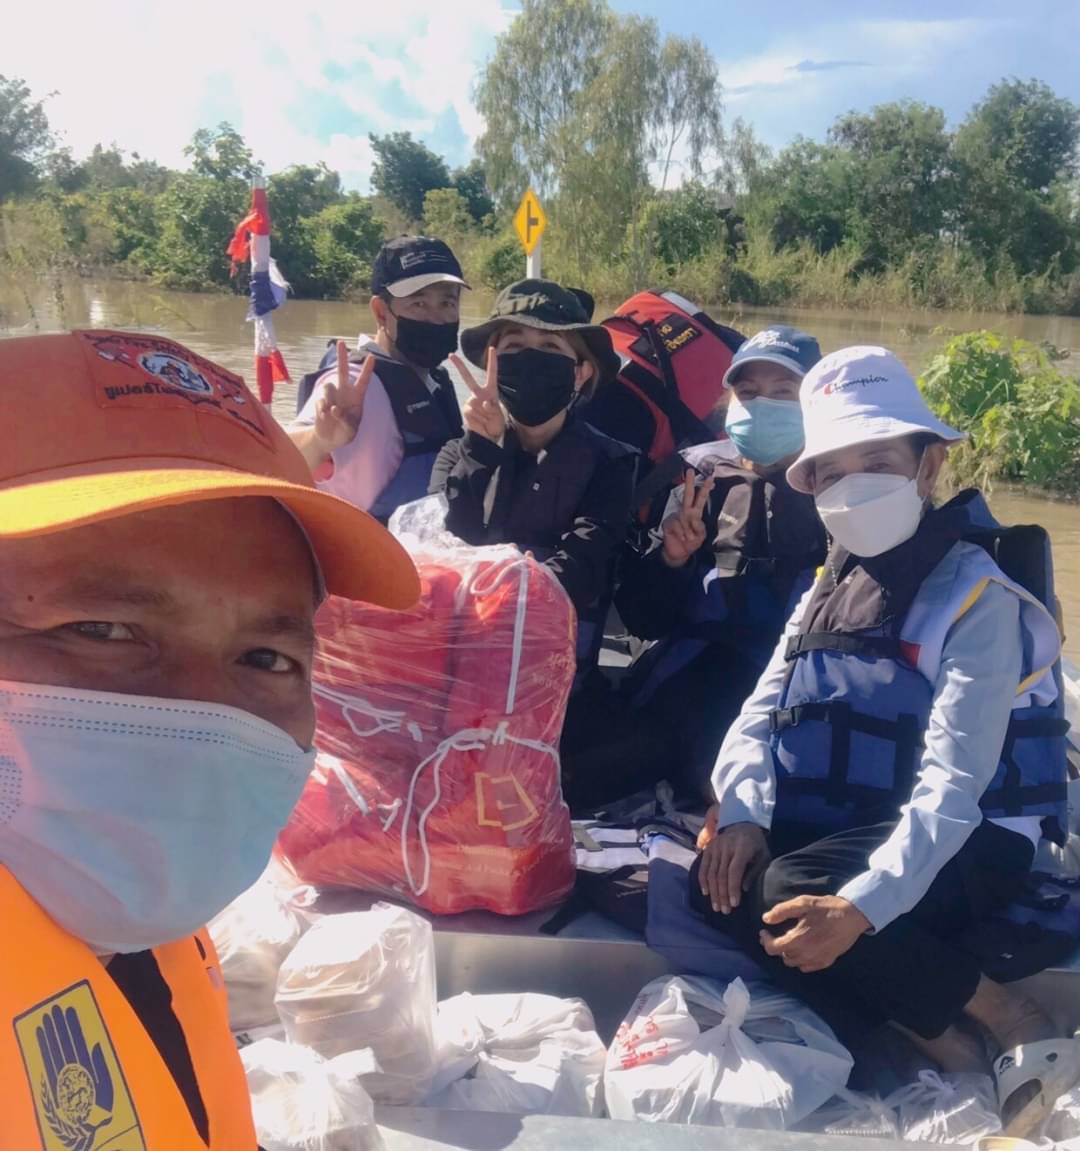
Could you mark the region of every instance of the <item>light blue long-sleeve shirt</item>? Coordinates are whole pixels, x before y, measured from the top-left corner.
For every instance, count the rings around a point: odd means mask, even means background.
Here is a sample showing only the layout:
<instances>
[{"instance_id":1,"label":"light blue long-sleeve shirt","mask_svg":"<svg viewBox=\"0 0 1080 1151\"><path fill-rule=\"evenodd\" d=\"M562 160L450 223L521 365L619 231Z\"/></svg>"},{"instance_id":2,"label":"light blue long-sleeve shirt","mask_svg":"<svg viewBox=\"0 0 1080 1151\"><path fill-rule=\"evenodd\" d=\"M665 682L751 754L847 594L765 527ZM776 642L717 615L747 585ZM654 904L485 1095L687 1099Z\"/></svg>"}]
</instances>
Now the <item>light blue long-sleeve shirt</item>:
<instances>
[{"instance_id":1,"label":"light blue long-sleeve shirt","mask_svg":"<svg viewBox=\"0 0 1080 1151\"><path fill-rule=\"evenodd\" d=\"M951 626L944 643L923 752L911 800L901 809L899 823L885 843L870 856L867 870L850 881L837 894L855 904L877 931L915 907L945 864L954 857L983 818L978 801L995 775L1021 673L1023 653L1018 596L1000 584L990 583L972 607ZM797 606L767 667L722 744L711 779L719 807L718 827L747 821L769 829L775 804L776 768L770 743L769 714L778 704L787 668L784 653L787 637L795 633L813 590ZM1037 841L1038 817L997 821Z\"/></svg>"}]
</instances>

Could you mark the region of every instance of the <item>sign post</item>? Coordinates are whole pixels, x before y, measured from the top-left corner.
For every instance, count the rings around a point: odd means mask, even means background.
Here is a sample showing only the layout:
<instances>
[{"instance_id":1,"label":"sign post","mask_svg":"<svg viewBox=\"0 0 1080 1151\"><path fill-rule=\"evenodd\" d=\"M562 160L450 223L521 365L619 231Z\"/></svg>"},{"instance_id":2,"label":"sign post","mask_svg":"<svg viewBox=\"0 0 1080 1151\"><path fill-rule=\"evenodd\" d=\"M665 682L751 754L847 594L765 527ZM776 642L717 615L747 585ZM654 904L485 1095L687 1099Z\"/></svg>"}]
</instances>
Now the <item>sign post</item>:
<instances>
[{"instance_id":1,"label":"sign post","mask_svg":"<svg viewBox=\"0 0 1080 1151\"><path fill-rule=\"evenodd\" d=\"M546 227L546 217L536 193L530 188L525 193L514 216L514 227L526 254L526 277L538 279L541 275L541 239Z\"/></svg>"}]
</instances>

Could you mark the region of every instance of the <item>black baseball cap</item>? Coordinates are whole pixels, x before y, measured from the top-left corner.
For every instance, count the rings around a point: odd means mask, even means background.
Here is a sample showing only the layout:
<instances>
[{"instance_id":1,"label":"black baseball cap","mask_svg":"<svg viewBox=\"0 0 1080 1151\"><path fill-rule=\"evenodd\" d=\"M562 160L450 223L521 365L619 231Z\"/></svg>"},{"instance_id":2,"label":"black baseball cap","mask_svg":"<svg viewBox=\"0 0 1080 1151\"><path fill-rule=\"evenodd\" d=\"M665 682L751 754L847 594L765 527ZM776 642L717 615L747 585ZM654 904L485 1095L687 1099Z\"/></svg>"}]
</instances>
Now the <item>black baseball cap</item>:
<instances>
[{"instance_id":1,"label":"black baseball cap","mask_svg":"<svg viewBox=\"0 0 1080 1151\"><path fill-rule=\"evenodd\" d=\"M386 292L397 298L409 296L432 284L444 282L470 287L463 278L460 264L447 244L436 238L420 236L400 236L384 244L374 262L371 290L374 296Z\"/></svg>"}]
</instances>

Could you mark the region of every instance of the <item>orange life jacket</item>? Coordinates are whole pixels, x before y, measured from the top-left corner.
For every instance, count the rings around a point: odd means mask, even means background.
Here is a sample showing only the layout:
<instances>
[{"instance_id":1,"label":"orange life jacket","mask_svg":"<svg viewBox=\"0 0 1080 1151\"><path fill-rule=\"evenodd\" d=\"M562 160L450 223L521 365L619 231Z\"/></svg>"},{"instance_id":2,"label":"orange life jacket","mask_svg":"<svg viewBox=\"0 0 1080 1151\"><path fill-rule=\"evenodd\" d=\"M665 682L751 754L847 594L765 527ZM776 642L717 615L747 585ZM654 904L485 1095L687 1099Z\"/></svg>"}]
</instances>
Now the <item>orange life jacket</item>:
<instances>
[{"instance_id":1,"label":"orange life jacket","mask_svg":"<svg viewBox=\"0 0 1080 1151\"><path fill-rule=\"evenodd\" d=\"M643 291L628 299L604 323L624 364L616 382L630 391L651 413L655 430L652 442L644 450L654 465L672 454L676 448L712 440L716 434L703 422L724 393L722 380L734 354L745 338L741 333L715 322L694 304L674 292ZM601 430L618 439L618 431L600 424Z\"/></svg>"},{"instance_id":2,"label":"orange life jacket","mask_svg":"<svg viewBox=\"0 0 1080 1151\"><path fill-rule=\"evenodd\" d=\"M6 870L0 867L0 905L9 942L0 963L0 1151L207 1151L181 1094L149 1034L101 962L88 947L55 924ZM215 951L205 930L154 950L161 974L171 990L173 1011L183 1030L209 1121L210 1151L256 1151L256 1139L244 1072L229 1030L224 986Z\"/></svg>"}]
</instances>

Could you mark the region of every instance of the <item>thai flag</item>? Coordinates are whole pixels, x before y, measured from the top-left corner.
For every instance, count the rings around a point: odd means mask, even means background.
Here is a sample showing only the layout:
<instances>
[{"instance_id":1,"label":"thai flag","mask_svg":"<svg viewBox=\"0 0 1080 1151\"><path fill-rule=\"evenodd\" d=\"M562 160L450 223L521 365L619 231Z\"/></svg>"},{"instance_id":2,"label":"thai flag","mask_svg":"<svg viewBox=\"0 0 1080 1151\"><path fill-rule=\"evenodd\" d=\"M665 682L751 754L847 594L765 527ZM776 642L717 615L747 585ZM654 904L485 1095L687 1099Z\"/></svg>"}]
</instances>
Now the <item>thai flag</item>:
<instances>
[{"instance_id":1,"label":"thai flag","mask_svg":"<svg viewBox=\"0 0 1080 1151\"><path fill-rule=\"evenodd\" d=\"M260 399L266 406L272 402L274 383L290 380L289 373L277 344L271 313L285 301L289 286L270 254L271 221L265 184L259 179L252 190L251 209L237 227L227 250L233 262L234 274L237 263L249 257L251 262L250 303L246 319L254 324L256 382Z\"/></svg>"}]
</instances>

